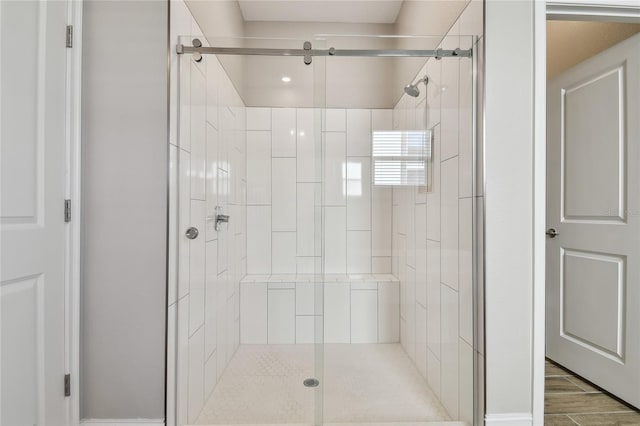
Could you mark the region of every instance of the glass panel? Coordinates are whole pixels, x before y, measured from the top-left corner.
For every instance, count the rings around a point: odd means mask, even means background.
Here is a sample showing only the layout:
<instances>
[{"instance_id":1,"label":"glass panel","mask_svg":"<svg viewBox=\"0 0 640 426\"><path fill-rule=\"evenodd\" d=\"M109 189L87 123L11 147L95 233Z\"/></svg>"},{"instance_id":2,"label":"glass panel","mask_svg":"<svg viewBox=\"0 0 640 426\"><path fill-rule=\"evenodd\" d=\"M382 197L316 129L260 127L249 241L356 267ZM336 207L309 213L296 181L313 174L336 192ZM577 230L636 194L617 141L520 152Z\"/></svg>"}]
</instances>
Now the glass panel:
<instances>
[{"instance_id":1,"label":"glass panel","mask_svg":"<svg viewBox=\"0 0 640 426\"><path fill-rule=\"evenodd\" d=\"M316 58L307 66L301 57L203 54L199 63L193 54L180 55L179 116L178 142L180 162L179 230L198 226L202 237L181 240L180 297L188 302L178 305L178 316L188 318L188 326L178 330L180 344L177 379L180 391L178 409L179 424L322 424L321 393L322 373L322 230L321 135L324 100L324 59ZM224 39L198 37L204 46L302 48L304 40ZM192 46L194 37L181 37L182 44ZM215 227L222 215L228 215L230 220Z\"/></svg>"},{"instance_id":2,"label":"glass panel","mask_svg":"<svg viewBox=\"0 0 640 426\"><path fill-rule=\"evenodd\" d=\"M359 58L327 57L327 105L324 146L325 250L324 423L390 423L463 421L472 424L474 413L474 284L473 269L474 215L473 58ZM354 48L464 49L471 47L472 37L455 38L327 36L326 45L337 49Z\"/></svg>"},{"instance_id":3,"label":"glass panel","mask_svg":"<svg viewBox=\"0 0 640 426\"><path fill-rule=\"evenodd\" d=\"M180 155L187 169L181 204L187 209L179 225L188 226L202 201L208 217L219 205L232 216L227 233L207 230L206 252L215 243L218 256L205 259L217 263L214 274L206 273L205 301L210 284L215 289L217 379L205 383L205 394L198 423L274 424L281 423L306 424L463 421L472 424L474 412L474 361L477 357L475 258L476 237L475 58L358 57L313 57L310 66L299 56L204 55L205 67L186 54L181 58L180 115ZM473 38L325 36L310 39L314 49L471 48ZM304 39L230 39L208 38L216 46L301 49ZM205 161L202 167L197 136L202 130L193 117L205 117ZM207 304L205 316L204 360L213 355L207 340ZM190 350L198 329L188 329L183 345ZM193 241L181 243L188 262L194 255ZM200 197L200 169L205 170L204 201ZM197 372L182 367L182 377L197 378ZM206 101L194 88L198 83L206 88ZM191 285L188 292L192 301L198 290Z\"/></svg>"}]
</instances>

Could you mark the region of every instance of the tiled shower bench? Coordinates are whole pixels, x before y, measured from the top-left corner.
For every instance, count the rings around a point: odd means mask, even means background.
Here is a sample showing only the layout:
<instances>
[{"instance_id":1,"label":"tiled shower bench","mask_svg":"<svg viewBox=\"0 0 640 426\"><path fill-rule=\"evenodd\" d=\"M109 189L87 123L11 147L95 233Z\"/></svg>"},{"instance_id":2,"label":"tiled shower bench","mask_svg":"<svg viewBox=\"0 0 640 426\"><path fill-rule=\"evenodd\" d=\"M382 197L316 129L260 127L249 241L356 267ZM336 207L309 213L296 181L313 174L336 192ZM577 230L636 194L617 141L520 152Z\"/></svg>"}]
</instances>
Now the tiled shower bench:
<instances>
[{"instance_id":1,"label":"tiled shower bench","mask_svg":"<svg viewBox=\"0 0 640 426\"><path fill-rule=\"evenodd\" d=\"M248 275L240 282L240 338L242 344L274 344L315 343L315 327L324 326L324 343L399 343L400 305L399 280L391 274L371 274L325 275L323 283L319 277L312 275L280 274L276 275Z\"/></svg>"}]
</instances>

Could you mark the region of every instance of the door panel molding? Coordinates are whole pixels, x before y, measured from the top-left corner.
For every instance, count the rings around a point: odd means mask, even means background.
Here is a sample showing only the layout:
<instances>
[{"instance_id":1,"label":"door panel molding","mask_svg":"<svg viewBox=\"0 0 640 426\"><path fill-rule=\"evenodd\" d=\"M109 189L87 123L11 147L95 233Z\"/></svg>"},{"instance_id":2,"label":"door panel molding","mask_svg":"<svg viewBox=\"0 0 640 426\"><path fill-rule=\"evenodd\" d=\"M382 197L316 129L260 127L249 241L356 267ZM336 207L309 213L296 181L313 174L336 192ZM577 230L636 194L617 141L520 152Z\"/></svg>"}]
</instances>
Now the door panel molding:
<instances>
[{"instance_id":1,"label":"door panel molding","mask_svg":"<svg viewBox=\"0 0 640 426\"><path fill-rule=\"evenodd\" d=\"M2 350L3 366L7 357L13 368L2 370L3 382L9 381L10 391L0 389L3 394L8 395L2 397L3 405L3 420L10 424L43 424L45 420L45 402L44 323L44 315L43 274L33 274L11 279L0 282L0 312L2 313L0 334L3 338L3 345L6 349ZM13 362L19 358L21 362Z\"/></svg>"},{"instance_id":2,"label":"door panel molding","mask_svg":"<svg viewBox=\"0 0 640 426\"><path fill-rule=\"evenodd\" d=\"M574 84L561 88L560 125L560 133L561 169L560 174L561 184L560 211L562 223L626 223L626 150L626 120L625 89L626 60L613 67L607 67ZM607 159L613 164L605 163L608 152L604 148L600 157L594 159L595 164L578 163L582 170L573 170L581 175L574 179L568 178L567 150L575 154L582 149L586 139L579 129L574 133L571 128L572 120L578 121L590 117L568 117L568 104L580 103L580 96L584 97L588 95L580 92L587 90L602 91L603 87L593 87L597 85L616 85L615 99L609 101L617 107L616 117L612 118L617 120L617 135L610 135L618 139L616 157ZM587 211L581 215L579 211L581 206L573 206L568 186L573 182L576 186L591 192L592 197L585 197L593 204L601 201L605 203L609 200L598 200L595 195L609 196L616 193L617 200L610 200L612 207L605 211ZM607 188L597 188L601 177L591 171L599 171L607 176L612 166L617 167L617 182L612 176ZM587 105L580 108L583 115L602 116L603 103L596 105ZM603 144L609 139L602 134L600 140ZM614 75L615 81L605 81ZM574 102L573 95L578 98Z\"/></svg>"},{"instance_id":3,"label":"door panel molding","mask_svg":"<svg viewBox=\"0 0 640 426\"><path fill-rule=\"evenodd\" d=\"M560 280L560 336L591 351L608 358L615 362L624 364L624 351L625 311L624 307L626 302L625 296L626 256L612 254L591 252L582 250L567 249L560 247L560 254ZM596 262L614 263L616 276L615 280L616 284L615 300L609 301L615 303L615 337L614 348L609 348L603 343L598 343L586 336L578 334L579 330L570 331L571 325L567 323L571 318L567 318L571 313L567 305L567 277L566 273L567 261L570 256L583 261L581 266L587 268L585 260ZM603 304L603 299L592 302ZM583 330L585 335L592 330ZM585 288L577 288L579 292ZM573 321L578 323L578 328L581 321ZM582 283L576 283L579 287Z\"/></svg>"}]
</instances>

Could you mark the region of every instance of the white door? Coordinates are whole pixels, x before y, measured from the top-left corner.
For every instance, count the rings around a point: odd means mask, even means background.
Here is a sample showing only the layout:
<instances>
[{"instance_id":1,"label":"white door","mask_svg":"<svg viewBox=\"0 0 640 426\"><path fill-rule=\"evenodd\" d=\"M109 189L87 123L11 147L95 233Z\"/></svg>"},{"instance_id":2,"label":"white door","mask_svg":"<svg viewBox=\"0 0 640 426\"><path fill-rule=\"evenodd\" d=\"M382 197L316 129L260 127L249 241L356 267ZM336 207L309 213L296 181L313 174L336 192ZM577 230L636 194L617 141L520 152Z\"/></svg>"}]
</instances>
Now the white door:
<instances>
[{"instance_id":1,"label":"white door","mask_svg":"<svg viewBox=\"0 0 640 426\"><path fill-rule=\"evenodd\" d=\"M561 74L548 84L547 225L559 234L555 237L547 236L547 294L546 298L547 328L546 349L548 357L635 406L640 406L640 36L636 35Z\"/></svg>"},{"instance_id":2,"label":"white door","mask_svg":"<svg viewBox=\"0 0 640 426\"><path fill-rule=\"evenodd\" d=\"M64 395L65 351L64 213L66 140L65 131L65 104L66 57L65 32L67 17L67 1L0 1L0 179L0 232L1 243L0 286L0 425L68 425L67 406Z\"/></svg>"}]
</instances>

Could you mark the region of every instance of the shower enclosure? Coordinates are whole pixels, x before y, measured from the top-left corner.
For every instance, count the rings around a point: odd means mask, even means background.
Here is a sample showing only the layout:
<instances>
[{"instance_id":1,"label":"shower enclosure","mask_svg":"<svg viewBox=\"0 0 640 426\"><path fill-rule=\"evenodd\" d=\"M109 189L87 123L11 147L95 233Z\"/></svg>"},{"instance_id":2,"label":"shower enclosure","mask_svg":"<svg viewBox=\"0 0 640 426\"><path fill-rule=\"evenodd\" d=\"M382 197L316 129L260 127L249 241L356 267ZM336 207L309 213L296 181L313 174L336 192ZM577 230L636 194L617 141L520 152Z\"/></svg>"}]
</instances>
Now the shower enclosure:
<instances>
[{"instance_id":1,"label":"shower enclosure","mask_svg":"<svg viewBox=\"0 0 640 426\"><path fill-rule=\"evenodd\" d=\"M480 369L482 364L481 287L478 258L481 238L478 216L482 202L478 170L480 146L477 136L478 61L481 51L477 36L452 34L445 37L321 36L306 39L230 38L203 37L194 21L178 40L170 158L171 167L170 246L175 262L170 262L167 424L316 424L438 422L456 421L472 424L482 411Z\"/></svg>"}]
</instances>

